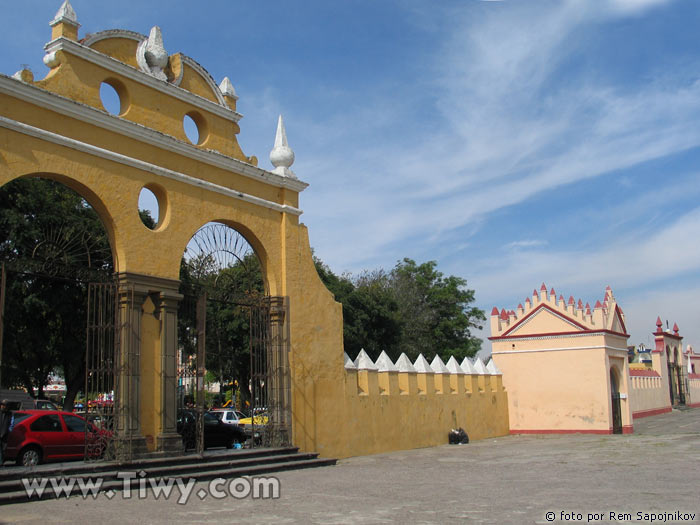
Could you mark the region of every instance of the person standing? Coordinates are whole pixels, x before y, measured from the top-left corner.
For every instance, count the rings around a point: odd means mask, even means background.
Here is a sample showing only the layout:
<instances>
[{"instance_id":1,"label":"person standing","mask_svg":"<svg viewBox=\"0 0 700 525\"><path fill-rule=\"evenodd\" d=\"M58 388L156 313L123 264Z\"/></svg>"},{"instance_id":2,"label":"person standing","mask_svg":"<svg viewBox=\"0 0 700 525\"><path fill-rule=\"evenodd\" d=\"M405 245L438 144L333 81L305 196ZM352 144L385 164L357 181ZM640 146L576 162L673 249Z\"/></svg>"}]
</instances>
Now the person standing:
<instances>
[{"instance_id":1,"label":"person standing","mask_svg":"<svg viewBox=\"0 0 700 525\"><path fill-rule=\"evenodd\" d=\"M9 404L8 400L2 400L0 403L0 466L2 466L4 459L4 454L7 444L9 435L13 429L14 423L14 416L12 412L9 408Z\"/></svg>"}]
</instances>

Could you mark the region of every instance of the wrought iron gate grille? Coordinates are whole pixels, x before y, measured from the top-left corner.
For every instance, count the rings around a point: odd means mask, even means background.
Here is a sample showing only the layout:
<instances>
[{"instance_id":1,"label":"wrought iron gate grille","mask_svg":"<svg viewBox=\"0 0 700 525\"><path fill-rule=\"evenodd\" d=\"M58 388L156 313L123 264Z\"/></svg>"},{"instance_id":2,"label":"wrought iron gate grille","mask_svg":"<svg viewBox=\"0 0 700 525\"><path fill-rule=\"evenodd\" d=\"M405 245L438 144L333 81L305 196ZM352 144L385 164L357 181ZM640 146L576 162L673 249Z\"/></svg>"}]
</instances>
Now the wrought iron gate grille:
<instances>
[{"instance_id":1,"label":"wrought iron gate grille","mask_svg":"<svg viewBox=\"0 0 700 525\"><path fill-rule=\"evenodd\" d=\"M119 289L117 283L90 283L88 287L86 369L83 407L86 418L92 425L85 426L85 460L103 459L127 462L132 459L132 432L138 429L138 405L133 393L138 381L137 375L139 354L137 345L131 344L133 340L128 316L133 310L133 289Z\"/></svg>"}]
</instances>

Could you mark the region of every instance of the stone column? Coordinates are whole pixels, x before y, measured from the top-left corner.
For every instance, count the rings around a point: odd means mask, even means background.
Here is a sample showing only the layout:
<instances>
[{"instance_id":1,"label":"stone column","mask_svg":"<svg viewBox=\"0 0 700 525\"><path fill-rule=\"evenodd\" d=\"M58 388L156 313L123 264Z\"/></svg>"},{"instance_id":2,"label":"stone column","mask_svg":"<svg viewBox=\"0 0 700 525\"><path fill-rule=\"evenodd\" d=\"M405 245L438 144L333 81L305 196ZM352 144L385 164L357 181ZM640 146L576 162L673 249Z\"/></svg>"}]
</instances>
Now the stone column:
<instances>
[{"instance_id":1,"label":"stone column","mask_svg":"<svg viewBox=\"0 0 700 525\"><path fill-rule=\"evenodd\" d=\"M177 407L177 364L178 328L178 306L183 296L175 290L167 290L159 292L156 304L158 308L157 314L161 323L161 338L160 342L161 356L161 388L160 411L161 432L157 437L157 450L168 453L182 453L182 441L176 429Z\"/></svg>"}]
</instances>

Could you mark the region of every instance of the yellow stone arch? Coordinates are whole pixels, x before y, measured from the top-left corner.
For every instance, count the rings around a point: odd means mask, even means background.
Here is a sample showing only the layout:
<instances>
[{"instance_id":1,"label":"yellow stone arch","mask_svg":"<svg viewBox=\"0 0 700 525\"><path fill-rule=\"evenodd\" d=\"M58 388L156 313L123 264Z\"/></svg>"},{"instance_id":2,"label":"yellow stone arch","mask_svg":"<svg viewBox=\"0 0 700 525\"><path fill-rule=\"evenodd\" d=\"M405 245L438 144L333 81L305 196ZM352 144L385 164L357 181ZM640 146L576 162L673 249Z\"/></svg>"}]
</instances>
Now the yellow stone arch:
<instances>
[{"instance_id":1,"label":"yellow stone arch","mask_svg":"<svg viewBox=\"0 0 700 525\"><path fill-rule=\"evenodd\" d=\"M142 419L132 427L134 438L153 450L176 449L180 442L175 430L175 397L168 387L175 372L179 264L188 241L201 226L213 220L233 227L249 241L260 260L269 294L288 297L293 443L303 449L330 455L337 449L333 416L321 414L342 403L343 389L342 312L315 272L305 226L300 221L299 195L307 186L289 170L291 163L283 128L278 127L276 167L272 172L257 167L257 158L244 155L235 137L240 131L235 92L228 78L217 85L203 67L182 53L167 54L158 27L147 36L124 30L103 31L78 39L78 20L67 0L51 22L51 40L45 47L44 62L51 70L39 81L26 69L11 77L0 75L0 185L19 177L38 176L53 178L81 194L97 211L108 234L120 283L133 287L137 298L130 316L137 320L137 334L130 343L153 352L153 362L161 363L140 380L149 386L147 393L134 386ZM158 197L160 212L155 230L143 226L137 210L141 189L148 188ZM101 105L100 88L106 82L120 95L119 111L112 115ZM199 127L199 139L195 145L188 140L182 123L187 114Z\"/></svg>"}]
</instances>

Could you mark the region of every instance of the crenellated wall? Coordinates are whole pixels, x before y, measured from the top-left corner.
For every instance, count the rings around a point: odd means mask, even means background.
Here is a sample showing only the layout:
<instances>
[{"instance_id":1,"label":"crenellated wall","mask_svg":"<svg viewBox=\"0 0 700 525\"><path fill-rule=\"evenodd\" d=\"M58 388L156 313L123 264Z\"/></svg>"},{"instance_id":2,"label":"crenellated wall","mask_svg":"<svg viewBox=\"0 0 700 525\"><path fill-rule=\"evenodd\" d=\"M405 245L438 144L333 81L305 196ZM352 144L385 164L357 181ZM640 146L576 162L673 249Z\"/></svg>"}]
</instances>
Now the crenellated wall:
<instances>
[{"instance_id":1,"label":"crenellated wall","mask_svg":"<svg viewBox=\"0 0 700 525\"><path fill-rule=\"evenodd\" d=\"M655 415L671 411L668 384L659 372L651 367L640 364L631 364L629 372L630 376L630 401L633 418L637 418Z\"/></svg>"},{"instance_id":2,"label":"crenellated wall","mask_svg":"<svg viewBox=\"0 0 700 525\"><path fill-rule=\"evenodd\" d=\"M446 365L437 355L430 364L421 354L413 364L404 353L394 364L384 352L375 362L362 350L354 362L345 354L345 391L342 427L336 431L345 436L342 450L336 452L337 457L344 457L447 444L449 430L462 427L472 440L505 435L509 433L507 395L502 383L501 373L491 360L487 366L479 358L473 362L466 358L460 364L452 357Z\"/></svg>"}]
</instances>

